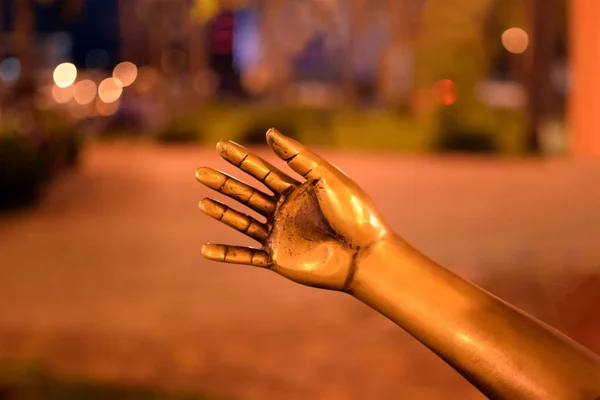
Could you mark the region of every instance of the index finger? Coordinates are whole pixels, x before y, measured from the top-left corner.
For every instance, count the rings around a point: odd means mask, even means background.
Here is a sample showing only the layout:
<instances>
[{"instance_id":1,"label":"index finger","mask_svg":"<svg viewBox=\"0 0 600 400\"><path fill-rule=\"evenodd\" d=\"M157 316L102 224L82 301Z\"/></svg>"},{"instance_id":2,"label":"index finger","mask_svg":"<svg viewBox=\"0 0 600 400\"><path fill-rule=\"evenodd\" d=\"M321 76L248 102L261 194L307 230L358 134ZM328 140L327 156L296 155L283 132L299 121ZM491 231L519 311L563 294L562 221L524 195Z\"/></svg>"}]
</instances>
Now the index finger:
<instances>
[{"instance_id":1,"label":"index finger","mask_svg":"<svg viewBox=\"0 0 600 400\"><path fill-rule=\"evenodd\" d=\"M273 127L267 133L267 142L271 149L275 152L277 156L286 161L293 170L307 179L315 179L327 173L335 174L340 172L337 168L298 142L283 135Z\"/></svg>"}]
</instances>

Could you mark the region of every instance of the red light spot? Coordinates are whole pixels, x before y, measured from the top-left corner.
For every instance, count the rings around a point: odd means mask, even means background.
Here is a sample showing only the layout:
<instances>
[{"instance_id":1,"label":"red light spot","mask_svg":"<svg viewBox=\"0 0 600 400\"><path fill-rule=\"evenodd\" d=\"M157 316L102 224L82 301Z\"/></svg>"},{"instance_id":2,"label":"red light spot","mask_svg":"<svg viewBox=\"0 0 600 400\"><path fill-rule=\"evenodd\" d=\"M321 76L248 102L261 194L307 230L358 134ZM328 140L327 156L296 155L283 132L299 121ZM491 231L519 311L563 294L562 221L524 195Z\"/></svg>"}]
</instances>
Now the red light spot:
<instances>
[{"instance_id":1,"label":"red light spot","mask_svg":"<svg viewBox=\"0 0 600 400\"><path fill-rule=\"evenodd\" d=\"M437 99L441 104L446 105L451 105L455 103L457 99L457 92L455 83L449 79L441 79L436 82L433 86Z\"/></svg>"}]
</instances>

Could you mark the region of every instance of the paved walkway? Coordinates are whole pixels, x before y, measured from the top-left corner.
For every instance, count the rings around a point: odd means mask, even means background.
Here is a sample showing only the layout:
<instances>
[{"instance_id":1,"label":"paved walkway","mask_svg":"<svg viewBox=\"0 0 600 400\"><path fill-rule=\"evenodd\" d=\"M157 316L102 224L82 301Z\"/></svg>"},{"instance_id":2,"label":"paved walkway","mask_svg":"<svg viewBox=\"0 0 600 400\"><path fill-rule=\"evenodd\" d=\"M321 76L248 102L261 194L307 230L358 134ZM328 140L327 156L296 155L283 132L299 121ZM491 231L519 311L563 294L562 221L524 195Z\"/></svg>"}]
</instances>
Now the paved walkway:
<instances>
[{"instance_id":1,"label":"paved walkway","mask_svg":"<svg viewBox=\"0 0 600 400\"><path fill-rule=\"evenodd\" d=\"M450 398L481 399L481 395L404 332L348 296L300 287L265 270L206 262L200 255L200 245L207 241L246 243L244 237L204 217L197 209L197 201L210 193L193 179L197 166L208 165L235 172L210 149L195 147L158 148L147 145L107 144L89 147L82 169L58 180L38 208L15 215L0 215L0 356L39 361L62 373L92 376L101 379L146 382L249 399L435 399ZM600 270L600 164L587 161L502 160L400 157L391 155L353 155L329 152L325 155L353 176L372 196L394 228L426 253L464 276L490 287L505 282L496 291L549 319L554 309L533 307L543 299L561 297L575 290L552 278L568 271ZM528 303L524 284L535 279L543 282L536 302ZM490 277L505 271L505 278L489 282ZM257 151L270 157L265 148Z\"/></svg>"}]
</instances>

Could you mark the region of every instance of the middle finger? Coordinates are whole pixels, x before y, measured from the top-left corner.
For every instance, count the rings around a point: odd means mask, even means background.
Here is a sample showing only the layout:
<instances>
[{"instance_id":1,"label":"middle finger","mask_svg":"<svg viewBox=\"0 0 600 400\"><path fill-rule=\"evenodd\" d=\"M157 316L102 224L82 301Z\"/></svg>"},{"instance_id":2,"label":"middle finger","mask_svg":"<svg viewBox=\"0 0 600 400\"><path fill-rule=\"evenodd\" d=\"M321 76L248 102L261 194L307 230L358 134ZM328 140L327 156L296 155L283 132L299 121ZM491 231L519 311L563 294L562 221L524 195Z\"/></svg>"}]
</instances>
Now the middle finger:
<instances>
[{"instance_id":1,"label":"middle finger","mask_svg":"<svg viewBox=\"0 0 600 400\"><path fill-rule=\"evenodd\" d=\"M196 176L197 180L206 186L238 201L264 216L270 219L273 215L276 207L276 201L275 197L266 194L226 174L208 167L201 167L196 172Z\"/></svg>"}]
</instances>

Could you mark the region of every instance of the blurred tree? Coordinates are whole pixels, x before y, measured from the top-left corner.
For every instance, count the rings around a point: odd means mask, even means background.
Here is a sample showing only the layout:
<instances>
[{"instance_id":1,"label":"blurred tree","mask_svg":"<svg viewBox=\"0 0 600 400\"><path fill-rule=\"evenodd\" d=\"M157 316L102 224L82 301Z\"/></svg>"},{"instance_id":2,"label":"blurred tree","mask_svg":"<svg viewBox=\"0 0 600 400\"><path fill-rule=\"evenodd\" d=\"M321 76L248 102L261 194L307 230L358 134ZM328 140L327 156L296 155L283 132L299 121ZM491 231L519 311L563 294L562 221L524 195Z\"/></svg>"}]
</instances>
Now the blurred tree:
<instances>
[{"instance_id":1,"label":"blurred tree","mask_svg":"<svg viewBox=\"0 0 600 400\"><path fill-rule=\"evenodd\" d=\"M13 0L15 17L14 24L14 45L15 53L21 64L21 73L20 80L23 88L29 86L33 83L35 64L34 66L35 27L35 6L40 5L49 5L53 4L58 6L62 17L66 19L73 19L80 15L83 5L83 0Z\"/></svg>"},{"instance_id":2,"label":"blurred tree","mask_svg":"<svg viewBox=\"0 0 600 400\"><path fill-rule=\"evenodd\" d=\"M33 52L35 28L35 22L34 5L32 0L14 0L14 50L15 56L19 59L21 71L15 94L18 99L27 102L32 96L34 92L33 84L34 76Z\"/></svg>"},{"instance_id":3,"label":"blurred tree","mask_svg":"<svg viewBox=\"0 0 600 400\"><path fill-rule=\"evenodd\" d=\"M284 104L286 99L286 92L292 77L291 58L289 52L289 43L293 33L286 29L281 17L286 12L286 0L261 0L258 4L260 15L260 31L262 52L261 57L261 64L266 66L269 79L269 86L268 97L276 104Z\"/></svg>"},{"instance_id":4,"label":"blurred tree","mask_svg":"<svg viewBox=\"0 0 600 400\"><path fill-rule=\"evenodd\" d=\"M505 30L512 27L521 27L527 32L529 40L528 49L522 54L509 54L510 78L519 81L527 92L527 108L528 122L527 147L532 153L539 150L540 133L546 123L555 118L560 106L560 98L552 83L551 76L559 47L561 34L564 29L565 20L560 15L565 6L565 0L514 0L492 1L462 0L451 2L440 0L431 0L425 7L422 31L417 43L417 86L427 89L438 79L449 78L456 84L458 96L456 102L450 109L446 108L441 110L443 114L451 115L454 122L470 130L486 126L485 120L487 116L477 98L475 88L478 83L486 77L493 62L506 50L502 47L500 39Z\"/></svg>"},{"instance_id":5,"label":"blurred tree","mask_svg":"<svg viewBox=\"0 0 600 400\"><path fill-rule=\"evenodd\" d=\"M355 60L358 37L364 33L370 12L378 5L370 4L365 0L346 0L345 4L346 16L345 40L342 49L342 89L346 106L352 108L358 106L358 101L357 84L355 74Z\"/></svg>"},{"instance_id":6,"label":"blurred tree","mask_svg":"<svg viewBox=\"0 0 600 400\"><path fill-rule=\"evenodd\" d=\"M145 0L138 3L136 11L144 26L144 32L148 36L150 65L160 68L163 62L165 53L171 50L175 49L184 51L186 59L186 66L189 59L189 40L188 30L190 26L193 4L186 0Z\"/></svg>"},{"instance_id":7,"label":"blurred tree","mask_svg":"<svg viewBox=\"0 0 600 400\"><path fill-rule=\"evenodd\" d=\"M219 10L219 0L195 0L190 11L190 22L188 27L188 31L190 54L190 68L195 74L205 72L207 68L207 54L208 48L207 39L207 25L210 20L216 16Z\"/></svg>"},{"instance_id":8,"label":"blurred tree","mask_svg":"<svg viewBox=\"0 0 600 400\"><path fill-rule=\"evenodd\" d=\"M418 0L386 0L387 22L389 37L387 48L383 52L380 64L379 98L384 104L388 104L401 109L408 109L414 89L414 61L415 43L417 36L422 6L422 2Z\"/></svg>"},{"instance_id":9,"label":"blurred tree","mask_svg":"<svg viewBox=\"0 0 600 400\"><path fill-rule=\"evenodd\" d=\"M457 96L452 108L444 111L453 113L453 119L469 129L474 129L485 124L485 113L478 112L484 107L477 99L476 86L486 75L492 62L487 49L484 29L494 2L490 0L457 0L450 2L446 0L430 0L424 5L422 23L419 36L416 42L416 88L429 91L436 82L442 79L448 79L455 83Z\"/></svg>"},{"instance_id":10,"label":"blurred tree","mask_svg":"<svg viewBox=\"0 0 600 400\"><path fill-rule=\"evenodd\" d=\"M530 48L529 57L525 72L526 86L528 94L528 103L529 125L527 146L529 151L534 153L539 151L541 136L545 124L549 123L558 114L558 94L553 86L551 76L558 48L558 40L561 4L559 0L528 0L527 6L530 37Z\"/></svg>"},{"instance_id":11,"label":"blurred tree","mask_svg":"<svg viewBox=\"0 0 600 400\"><path fill-rule=\"evenodd\" d=\"M526 109L528 117L527 140L526 144L529 151L534 153L539 151L540 130L560 112L560 98L552 79L553 68L561 47L566 38L566 0L550 0L546 1L532 0L505 0L496 2L487 24L487 46L493 59L508 51L501 46L499 38L505 30L514 27L521 27L528 33L529 43L525 52L521 54L507 54L510 62L510 78L520 83L527 93L527 104Z\"/></svg>"},{"instance_id":12,"label":"blurred tree","mask_svg":"<svg viewBox=\"0 0 600 400\"><path fill-rule=\"evenodd\" d=\"M55 0L59 8L62 17L67 20L73 20L80 16L82 12L84 5L84 0Z\"/></svg>"},{"instance_id":13,"label":"blurred tree","mask_svg":"<svg viewBox=\"0 0 600 400\"><path fill-rule=\"evenodd\" d=\"M35 10L36 5L57 5L63 17L69 19L75 18L80 12L83 6L83 0L13 0L14 12L14 52L20 63L20 76L13 94L15 98L14 100L17 107L22 107L27 110L35 110L33 103L33 97L36 91L35 74L36 67L35 62L36 31Z\"/></svg>"},{"instance_id":14,"label":"blurred tree","mask_svg":"<svg viewBox=\"0 0 600 400\"><path fill-rule=\"evenodd\" d=\"M491 60L496 60L503 56L508 56L510 67L510 79L525 83L525 69L527 65L527 60L528 54L514 54L510 53L503 47L501 39L503 33L510 28L517 27L528 29L526 4L521 0L505 0L501 1L495 1L487 18L484 29L485 47Z\"/></svg>"}]
</instances>

